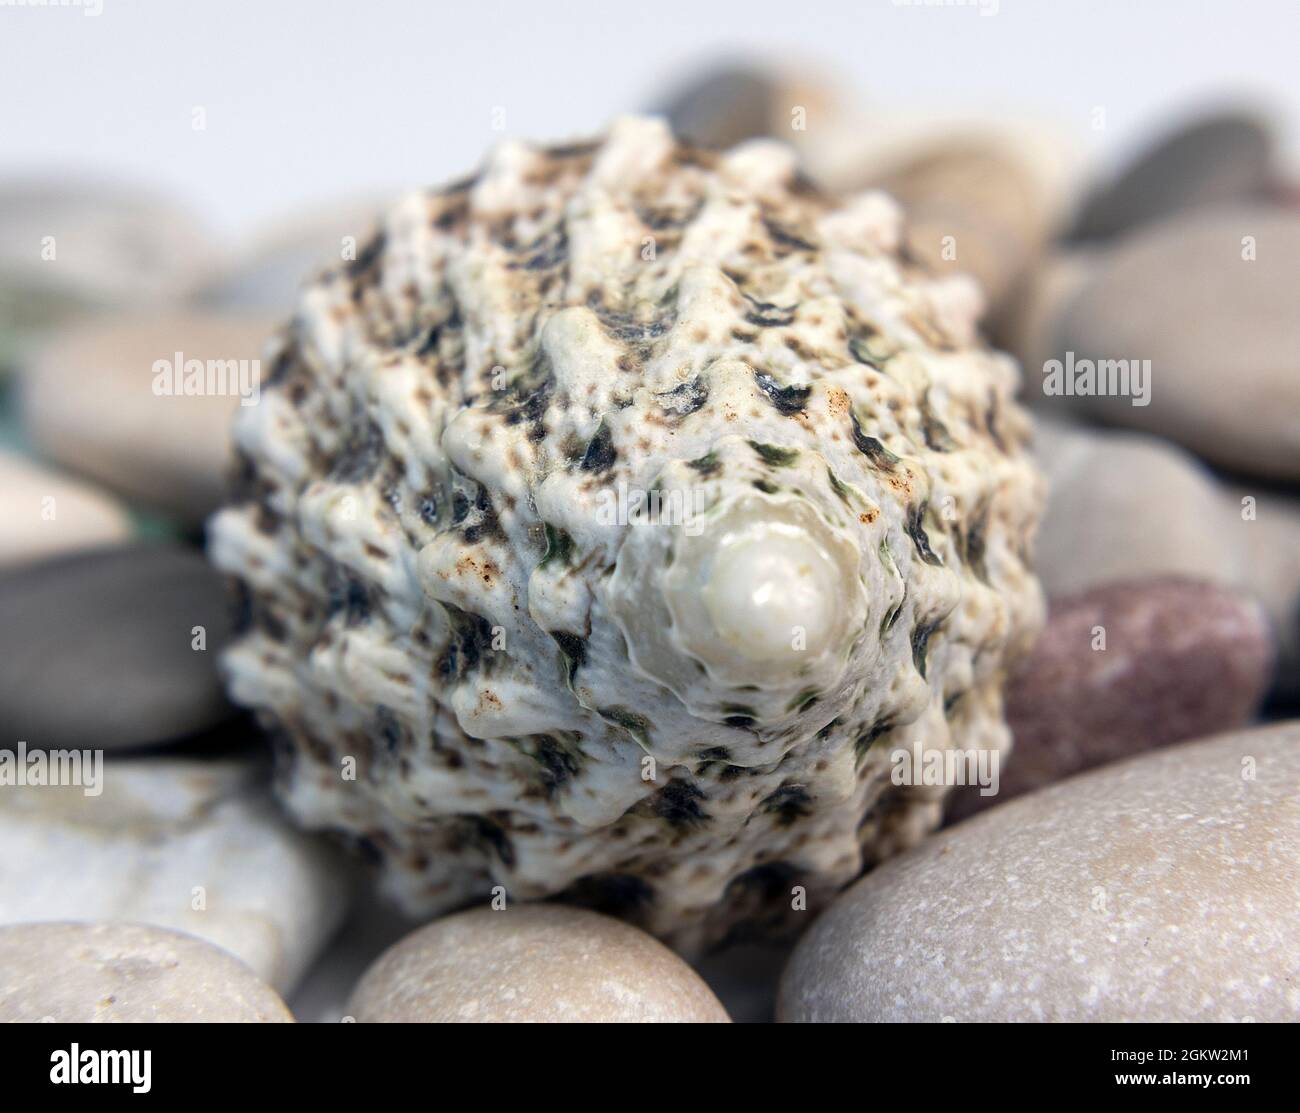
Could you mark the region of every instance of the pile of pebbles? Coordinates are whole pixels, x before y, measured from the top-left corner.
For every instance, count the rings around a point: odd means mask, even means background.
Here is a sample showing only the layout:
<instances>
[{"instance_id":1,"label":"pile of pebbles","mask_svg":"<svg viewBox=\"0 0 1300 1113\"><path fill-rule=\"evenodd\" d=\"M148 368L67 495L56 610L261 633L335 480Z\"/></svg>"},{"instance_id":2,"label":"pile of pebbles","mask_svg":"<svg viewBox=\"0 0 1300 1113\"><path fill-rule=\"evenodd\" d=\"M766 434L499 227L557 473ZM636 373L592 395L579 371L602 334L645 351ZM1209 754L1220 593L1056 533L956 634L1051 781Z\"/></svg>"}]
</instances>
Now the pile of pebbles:
<instances>
[{"instance_id":1,"label":"pile of pebbles","mask_svg":"<svg viewBox=\"0 0 1300 1113\"><path fill-rule=\"evenodd\" d=\"M802 77L738 69L716 72L665 99L664 109L685 137L709 146L774 135L796 145L811 178L832 189L885 188L906 206L914 257L980 279L990 341L1018 356L1051 494L1036 553L1050 605L1047 629L1006 693L1016 748L992 796L971 785L951 793L945 830L854 884L793 948L737 947L690 966L639 930L591 912L508 901L419 925L377 906L363 871L331 841L293 829L271 799L265 739L224 697L215 664L231 628L223 584L202 558L202 522L220 501L239 391L185 393L186 363L252 361L314 264L364 241L376 206L348 203L283 224L238 254L221 249L188 212L166 200L95 182L0 181L0 723L0 841L0 1020L491 1021L1300 1019L1300 390L1300 193L1278 167L1269 120L1232 108L1177 124L1113 175L1089 175L1075 137L1007 121L937 121L857 108ZM57 747L86 757L59 777L31 755Z\"/></svg>"}]
</instances>

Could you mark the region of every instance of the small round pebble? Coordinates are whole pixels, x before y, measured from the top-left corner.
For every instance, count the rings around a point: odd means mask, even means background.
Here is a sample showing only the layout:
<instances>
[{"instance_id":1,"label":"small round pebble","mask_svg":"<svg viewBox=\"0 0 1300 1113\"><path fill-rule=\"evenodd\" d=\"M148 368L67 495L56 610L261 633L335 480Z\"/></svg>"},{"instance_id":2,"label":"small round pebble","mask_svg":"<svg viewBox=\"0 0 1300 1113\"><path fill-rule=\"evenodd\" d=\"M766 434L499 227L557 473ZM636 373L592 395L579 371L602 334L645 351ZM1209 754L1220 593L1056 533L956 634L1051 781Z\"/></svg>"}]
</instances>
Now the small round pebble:
<instances>
[{"instance_id":1,"label":"small round pebble","mask_svg":"<svg viewBox=\"0 0 1300 1113\"><path fill-rule=\"evenodd\" d=\"M26 923L0 927L0 1021L77 1023L290 1022L294 1019L278 995L232 955L194 937L150 925L104 922L100 923Z\"/></svg>"},{"instance_id":2,"label":"small round pebble","mask_svg":"<svg viewBox=\"0 0 1300 1113\"><path fill-rule=\"evenodd\" d=\"M550 904L533 904L498 910L482 908L453 915L419 929L383 954L362 979L352 997L348 1012L360 1022L730 1022L726 1011L706 984L685 962L652 937L620 921L589 911Z\"/></svg>"},{"instance_id":3,"label":"small round pebble","mask_svg":"<svg viewBox=\"0 0 1300 1113\"><path fill-rule=\"evenodd\" d=\"M843 894L798 943L780 986L777 1018L786 1021L1097 1021L1300 1021L1300 720L1171 747L1068 779L957 825L867 875Z\"/></svg>"}]
</instances>

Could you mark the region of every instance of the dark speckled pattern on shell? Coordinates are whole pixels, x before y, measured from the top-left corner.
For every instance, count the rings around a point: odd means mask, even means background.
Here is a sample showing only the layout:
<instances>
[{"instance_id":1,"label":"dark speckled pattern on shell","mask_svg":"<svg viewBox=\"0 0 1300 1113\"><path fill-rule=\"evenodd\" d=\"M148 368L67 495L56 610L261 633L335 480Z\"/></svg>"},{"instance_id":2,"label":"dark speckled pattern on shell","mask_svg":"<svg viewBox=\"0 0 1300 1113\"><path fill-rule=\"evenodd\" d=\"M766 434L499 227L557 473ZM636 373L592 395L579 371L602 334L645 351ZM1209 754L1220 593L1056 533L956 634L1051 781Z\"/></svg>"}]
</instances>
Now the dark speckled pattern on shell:
<instances>
[{"instance_id":1,"label":"dark speckled pattern on shell","mask_svg":"<svg viewBox=\"0 0 1300 1113\"><path fill-rule=\"evenodd\" d=\"M240 466L232 502L211 524L212 558L243 585L245 629L224 661L234 699L256 709L280 738L282 795L303 824L339 831L383 868L388 892L421 914L457 907L503 885L513 900L560 896L635 920L682 949L789 928L800 891L814 911L866 866L914 841L937 822L943 789L890 784L892 747L1006 747L1000 690L1008 656L1033 638L1043 606L1027 555L1041 500L1040 479L1024 453L1029 421L1014 403L1017 369L973 334L979 302L963 279L935 279L901 257L898 209L880 193L837 201L808 187L784 147L760 142L721 155L678 145L660 122L628 119L599 144L552 150L505 143L471 181L403 200L357 257L309 286L277 352L274 381L237 425ZM690 560L708 561L721 522L771 519L817 536L845 594L827 620L835 636L796 667L746 676L735 645L692 636ZM620 490L686 492L701 499L702 540L607 508Z\"/></svg>"}]
</instances>

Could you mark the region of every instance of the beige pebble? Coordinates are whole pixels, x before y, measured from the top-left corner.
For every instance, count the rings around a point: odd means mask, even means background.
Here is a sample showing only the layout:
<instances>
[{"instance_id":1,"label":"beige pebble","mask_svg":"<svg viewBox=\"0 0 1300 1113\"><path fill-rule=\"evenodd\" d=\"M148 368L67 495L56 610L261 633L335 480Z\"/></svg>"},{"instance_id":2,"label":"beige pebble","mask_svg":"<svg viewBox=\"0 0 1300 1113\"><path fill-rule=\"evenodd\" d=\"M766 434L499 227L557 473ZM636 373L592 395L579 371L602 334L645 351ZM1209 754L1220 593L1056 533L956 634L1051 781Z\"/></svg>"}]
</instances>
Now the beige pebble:
<instances>
[{"instance_id":1,"label":"beige pebble","mask_svg":"<svg viewBox=\"0 0 1300 1113\"><path fill-rule=\"evenodd\" d=\"M294 1019L279 996L239 960L217 947L192 936L150 925L119 922L87 923L26 923L0 927L0 1021L78 1023L290 1022Z\"/></svg>"},{"instance_id":2,"label":"beige pebble","mask_svg":"<svg viewBox=\"0 0 1300 1113\"><path fill-rule=\"evenodd\" d=\"M231 457L231 422L242 404L239 387L255 385L270 376L271 368L248 363L242 382L238 370L208 379L207 361L259 361L276 322L267 315L222 317L193 315L143 317L90 326L61 335L35 355L21 376L21 404L33 441L44 455L123 494L189 521L199 521L220 502ZM155 363L178 364L182 367L190 360L203 361L202 395L166 393L177 382L171 374L157 374ZM252 388L244 396L256 399Z\"/></svg>"},{"instance_id":3,"label":"beige pebble","mask_svg":"<svg viewBox=\"0 0 1300 1113\"><path fill-rule=\"evenodd\" d=\"M1060 347L1077 361L1127 360L1131 371L1127 394L1122 380L1110 394L1051 398L1104 422L1148 431L1176 441L1217 466L1277 480L1300 480L1300 318L1295 297L1300 285L1300 214L1257 206L1200 212L1163 222L1135 235L1100 262L1091 279L1063 316ZM1146 385L1133 381L1134 360ZM1071 377L1077 391L1086 380L1076 374Z\"/></svg>"},{"instance_id":4,"label":"beige pebble","mask_svg":"<svg viewBox=\"0 0 1300 1113\"><path fill-rule=\"evenodd\" d=\"M516 905L500 911L483 908L445 918L420 929L386 952L363 977L350 1002L349 1012L360 1022L727 1022L729 1018L713 993L687 964L652 937L620 921L592 912L559 905Z\"/></svg>"},{"instance_id":5,"label":"beige pebble","mask_svg":"<svg viewBox=\"0 0 1300 1113\"><path fill-rule=\"evenodd\" d=\"M789 1021L1300 1021L1300 721L1179 745L1075 777L952 827L858 881L802 938L782 979L777 1018Z\"/></svg>"},{"instance_id":6,"label":"beige pebble","mask_svg":"<svg viewBox=\"0 0 1300 1113\"><path fill-rule=\"evenodd\" d=\"M996 144L969 142L921 154L907 165L873 182L899 201L907 215L907 243L912 254L940 273L962 273L972 275L980 284L989 305L998 306L1017 279L1042 250L1051 229L1051 213L1036 181L1026 170L1022 161Z\"/></svg>"},{"instance_id":7,"label":"beige pebble","mask_svg":"<svg viewBox=\"0 0 1300 1113\"><path fill-rule=\"evenodd\" d=\"M969 274L978 281L993 319L1009 313L1008 297L1038 260L1069 209L1075 186L1072 170L1078 159L1072 143L1050 128L979 118L963 120L902 114L876 114L859 121L851 139L842 127L811 131L803 143L810 172L815 179L837 192L882 188L902 205L907 221L907 245L910 252L940 274Z\"/></svg>"},{"instance_id":8,"label":"beige pebble","mask_svg":"<svg viewBox=\"0 0 1300 1113\"><path fill-rule=\"evenodd\" d=\"M1048 480L1048 504L1035 544L1035 566L1049 596L1064 596L1101 584L1160 574L1207 579L1220 584L1246 586L1247 575L1235 528L1236 518L1215 478L1189 454L1160 439L1137 433L1093 431L1042 420L1035 422L1035 455Z\"/></svg>"},{"instance_id":9,"label":"beige pebble","mask_svg":"<svg viewBox=\"0 0 1300 1113\"><path fill-rule=\"evenodd\" d=\"M125 542L133 533L129 513L116 499L88 485L10 453L0 452L0 569L70 552Z\"/></svg>"}]
</instances>

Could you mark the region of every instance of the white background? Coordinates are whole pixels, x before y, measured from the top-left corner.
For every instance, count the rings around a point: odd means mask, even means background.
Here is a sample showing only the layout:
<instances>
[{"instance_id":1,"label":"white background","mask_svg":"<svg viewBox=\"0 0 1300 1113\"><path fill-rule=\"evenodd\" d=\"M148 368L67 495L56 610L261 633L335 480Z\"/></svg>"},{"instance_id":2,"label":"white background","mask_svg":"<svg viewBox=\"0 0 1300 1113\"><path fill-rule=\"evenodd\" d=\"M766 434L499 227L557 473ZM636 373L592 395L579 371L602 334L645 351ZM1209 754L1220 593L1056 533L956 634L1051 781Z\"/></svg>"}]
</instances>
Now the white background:
<instances>
[{"instance_id":1,"label":"white background","mask_svg":"<svg viewBox=\"0 0 1300 1113\"><path fill-rule=\"evenodd\" d=\"M716 57L805 58L874 107L1008 111L1045 117L1071 129L1098 160L1113 162L1150 132L1203 103L1241 97L1276 111L1290 150L1295 151L1300 100L1300 5L1282 0L1115 2L1075 0L999 0L997 15L983 16L977 8L900 7L891 0L649 0L639 3L550 0L532 2L363 0L308 3L301 0L105 0L98 18L72 7L28 9L0 0L0 175L94 173L145 183L188 202L221 232L240 233L305 205L432 183L470 171L498 135L490 129L494 106L506 109L507 134L543 139L569 138L599 129L612 114L653 104L673 82ZM1089 115L1097 105L1106 110L1106 129L1093 132ZM206 108L207 131L191 129L193 106Z\"/></svg>"}]
</instances>

